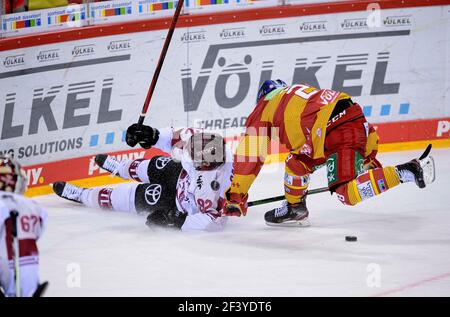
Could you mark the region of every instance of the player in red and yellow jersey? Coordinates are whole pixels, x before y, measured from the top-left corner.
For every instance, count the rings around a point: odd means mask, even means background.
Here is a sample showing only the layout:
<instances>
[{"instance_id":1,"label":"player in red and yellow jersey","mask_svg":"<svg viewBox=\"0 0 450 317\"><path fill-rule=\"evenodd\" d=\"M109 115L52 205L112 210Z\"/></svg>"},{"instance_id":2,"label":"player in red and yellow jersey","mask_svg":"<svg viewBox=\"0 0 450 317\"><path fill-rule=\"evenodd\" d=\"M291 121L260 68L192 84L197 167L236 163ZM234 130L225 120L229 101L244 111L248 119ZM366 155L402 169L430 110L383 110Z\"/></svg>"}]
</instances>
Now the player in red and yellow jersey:
<instances>
[{"instance_id":1,"label":"player in red and yellow jersey","mask_svg":"<svg viewBox=\"0 0 450 317\"><path fill-rule=\"evenodd\" d=\"M378 137L373 127L367 122L360 106L352 101L350 96L344 93L326 89L319 90L306 84L300 84L289 86L281 80L267 80L261 87L258 93L258 102L254 110L247 119L246 130L236 151L233 167L234 171L233 183L226 193L227 199L224 209L224 214L236 216L246 215L248 191L258 174L263 164L272 140L278 139L290 152L286 160L284 183L286 201L283 206L267 212L265 216L266 223L270 225L308 225L308 210L306 206L306 196L309 183L309 175L320 166L326 164L329 190L336 193L340 201L349 205L355 205L363 200L379 194L404 182L415 182L421 189L428 183L434 180L434 163L431 157L427 157L422 160L413 160L403 165L383 167L376 159L378 144Z\"/></svg>"}]
</instances>

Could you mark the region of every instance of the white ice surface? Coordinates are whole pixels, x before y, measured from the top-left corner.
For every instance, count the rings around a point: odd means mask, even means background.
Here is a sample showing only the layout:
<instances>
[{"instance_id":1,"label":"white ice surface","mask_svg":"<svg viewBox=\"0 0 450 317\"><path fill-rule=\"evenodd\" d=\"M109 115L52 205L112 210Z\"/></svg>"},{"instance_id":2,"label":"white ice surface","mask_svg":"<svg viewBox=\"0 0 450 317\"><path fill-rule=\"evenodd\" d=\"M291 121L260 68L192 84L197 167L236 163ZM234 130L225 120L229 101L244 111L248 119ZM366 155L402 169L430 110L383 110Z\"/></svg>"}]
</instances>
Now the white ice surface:
<instances>
[{"instance_id":1,"label":"white ice surface","mask_svg":"<svg viewBox=\"0 0 450 317\"><path fill-rule=\"evenodd\" d=\"M370 200L353 207L343 206L336 198L327 193L312 195L308 198L312 226L308 228L268 228L263 221L264 212L275 207L278 203L250 208L246 217L230 219L225 232L189 234L161 229L150 229L144 225L145 217L88 209L53 195L36 198L49 212L49 227L40 244L41 256L41 279L51 281L47 296L378 296L450 296L450 149L434 149L432 153L437 164L437 181L421 191L415 184L404 184ZM269 167L260 174L250 193L251 200L281 195L283 170L282 165ZM386 165L402 163L420 155L420 150L390 154L380 154L380 160ZM319 170L313 175L311 189L325 185L325 170ZM69 272L74 264L80 268L80 287L72 287L75 274ZM344 242L345 235L357 235L358 242Z\"/></svg>"}]
</instances>

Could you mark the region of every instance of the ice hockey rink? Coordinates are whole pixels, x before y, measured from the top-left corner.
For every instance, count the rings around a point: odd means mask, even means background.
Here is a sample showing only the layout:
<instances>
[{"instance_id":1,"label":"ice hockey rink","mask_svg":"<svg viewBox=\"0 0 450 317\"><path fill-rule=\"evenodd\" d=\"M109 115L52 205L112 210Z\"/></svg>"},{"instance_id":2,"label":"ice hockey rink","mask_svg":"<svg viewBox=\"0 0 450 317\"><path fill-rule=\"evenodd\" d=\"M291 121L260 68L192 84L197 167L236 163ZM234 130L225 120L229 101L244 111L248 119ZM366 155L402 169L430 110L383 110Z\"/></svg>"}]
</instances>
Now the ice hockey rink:
<instances>
[{"instance_id":1,"label":"ice hockey rink","mask_svg":"<svg viewBox=\"0 0 450 317\"><path fill-rule=\"evenodd\" d=\"M170 230L149 228L144 224L146 217L88 209L53 195L38 197L37 201L49 211L49 228L40 242L41 258L41 278L51 282L46 296L450 296L450 149L432 149L436 164L436 181L423 190L412 184L401 185L380 196L353 207L344 206L327 193L312 195L308 198L312 226L308 228L276 228L266 226L263 220L264 211L276 207L278 203L252 207L245 218L231 218L224 232L189 234ZM270 197L282 194L283 165L276 164L265 167L251 190L250 200ZM420 155L420 151L379 154L384 165L402 163ZM325 172L322 168L313 175L311 189L325 185ZM357 236L358 242L345 242L345 235Z\"/></svg>"}]
</instances>

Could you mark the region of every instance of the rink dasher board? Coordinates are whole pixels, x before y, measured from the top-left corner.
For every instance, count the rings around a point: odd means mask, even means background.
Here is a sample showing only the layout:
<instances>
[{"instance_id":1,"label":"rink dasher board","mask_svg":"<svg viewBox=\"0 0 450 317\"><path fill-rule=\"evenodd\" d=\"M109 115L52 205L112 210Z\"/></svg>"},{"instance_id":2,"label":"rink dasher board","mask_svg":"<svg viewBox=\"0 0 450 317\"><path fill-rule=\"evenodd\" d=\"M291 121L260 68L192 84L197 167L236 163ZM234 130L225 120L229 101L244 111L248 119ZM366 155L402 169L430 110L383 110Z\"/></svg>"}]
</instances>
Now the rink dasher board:
<instances>
[{"instance_id":1,"label":"rink dasher board","mask_svg":"<svg viewBox=\"0 0 450 317\"><path fill-rule=\"evenodd\" d=\"M382 143L413 142L438 139L441 145L448 146L450 125L448 69L450 58L441 52L450 52L448 35L444 30L449 28L449 6L429 6L425 7L382 10L379 28L366 27L367 12L361 11L298 17L278 18L223 24L202 25L186 28L182 25L175 32L146 122L157 127L172 126L193 126L220 130L230 138L242 131L246 116L252 111L259 82L264 78L282 78L289 82L306 81L324 88L330 87L350 93L363 108L369 121L377 124ZM30 186L41 186L50 183L61 170L61 166L70 166L75 180L97 176L85 162L97 153L130 151L124 142L124 130L136 121L155 67L166 31L153 30L55 43L0 52L0 92L1 152L14 153L30 170Z\"/></svg>"}]
</instances>

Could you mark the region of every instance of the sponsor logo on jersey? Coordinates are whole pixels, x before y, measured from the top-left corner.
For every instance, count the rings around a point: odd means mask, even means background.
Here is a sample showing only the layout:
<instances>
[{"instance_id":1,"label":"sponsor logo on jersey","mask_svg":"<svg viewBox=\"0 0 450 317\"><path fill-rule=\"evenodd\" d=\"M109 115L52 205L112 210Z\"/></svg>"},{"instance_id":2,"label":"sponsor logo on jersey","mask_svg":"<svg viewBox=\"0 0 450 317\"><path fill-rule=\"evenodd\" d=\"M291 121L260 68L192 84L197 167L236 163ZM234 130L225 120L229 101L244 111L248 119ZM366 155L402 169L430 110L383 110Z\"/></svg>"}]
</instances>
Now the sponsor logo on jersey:
<instances>
[{"instance_id":1,"label":"sponsor logo on jersey","mask_svg":"<svg viewBox=\"0 0 450 317\"><path fill-rule=\"evenodd\" d=\"M386 187L385 183L383 179L381 179L377 181L378 189L379 187L380 192L382 192L386 191L387 188Z\"/></svg>"},{"instance_id":2,"label":"sponsor logo on jersey","mask_svg":"<svg viewBox=\"0 0 450 317\"><path fill-rule=\"evenodd\" d=\"M337 169L337 154L332 154L327 160L326 164L327 166L327 174L328 184L330 185L334 183L338 180Z\"/></svg>"},{"instance_id":3,"label":"sponsor logo on jersey","mask_svg":"<svg viewBox=\"0 0 450 317\"><path fill-rule=\"evenodd\" d=\"M372 197L375 196L375 193L372 186L371 181L368 181L357 185L358 190L362 200L364 200Z\"/></svg>"},{"instance_id":4,"label":"sponsor logo on jersey","mask_svg":"<svg viewBox=\"0 0 450 317\"><path fill-rule=\"evenodd\" d=\"M171 158L169 157L160 157L156 160L155 164L156 168L160 170L164 169L171 160Z\"/></svg>"},{"instance_id":5,"label":"sponsor logo on jersey","mask_svg":"<svg viewBox=\"0 0 450 317\"><path fill-rule=\"evenodd\" d=\"M356 152L355 155L354 167L356 175L359 175L365 172L364 167L364 157L358 152Z\"/></svg>"},{"instance_id":6,"label":"sponsor logo on jersey","mask_svg":"<svg viewBox=\"0 0 450 317\"><path fill-rule=\"evenodd\" d=\"M145 198L146 202L150 205L155 205L159 200L161 196L162 190L162 186L159 184L152 184L148 186L145 191Z\"/></svg>"},{"instance_id":7,"label":"sponsor logo on jersey","mask_svg":"<svg viewBox=\"0 0 450 317\"><path fill-rule=\"evenodd\" d=\"M329 104L333 103L338 96L339 94L339 92L332 90L328 89L324 89L321 94L320 96L320 100L321 98L323 104Z\"/></svg>"}]
</instances>

